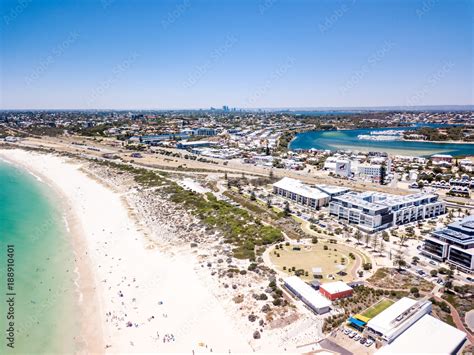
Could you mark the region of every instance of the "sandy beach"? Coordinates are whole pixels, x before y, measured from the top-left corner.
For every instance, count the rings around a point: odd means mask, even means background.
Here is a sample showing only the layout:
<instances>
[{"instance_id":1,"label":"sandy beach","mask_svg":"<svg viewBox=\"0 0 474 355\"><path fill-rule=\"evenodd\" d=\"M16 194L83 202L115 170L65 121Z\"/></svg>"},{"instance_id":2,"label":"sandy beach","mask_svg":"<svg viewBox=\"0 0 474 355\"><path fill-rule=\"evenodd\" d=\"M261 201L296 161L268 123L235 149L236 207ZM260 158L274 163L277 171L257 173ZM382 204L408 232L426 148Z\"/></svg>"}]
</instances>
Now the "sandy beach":
<instances>
[{"instance_id":1,"label":"sandy beach","mask_svg":"<svg viewBox=\"0 0 474 355\"><path fill-rule=\"evenodd\" d=\"M121 193L106 187L81 169L83 164L71 159L48 154L41 154L17 150L0 150L0 155L6 159L24 167L42 179L60 193L68 209L66 213L71 234L75 240L75 248L79 290L78 299L84 310L83 353L100 352L122 353L127 352L232 352L251 352L252 348L245 336L235 323L206 281L196 270L194 258L187 249L171 253L162 252L147 241L145 229L137 224ZM153 229L153 238L163 240L163 246L174 239L169 227L159 225L157 221Z\"/></svg>"}]
</instances>

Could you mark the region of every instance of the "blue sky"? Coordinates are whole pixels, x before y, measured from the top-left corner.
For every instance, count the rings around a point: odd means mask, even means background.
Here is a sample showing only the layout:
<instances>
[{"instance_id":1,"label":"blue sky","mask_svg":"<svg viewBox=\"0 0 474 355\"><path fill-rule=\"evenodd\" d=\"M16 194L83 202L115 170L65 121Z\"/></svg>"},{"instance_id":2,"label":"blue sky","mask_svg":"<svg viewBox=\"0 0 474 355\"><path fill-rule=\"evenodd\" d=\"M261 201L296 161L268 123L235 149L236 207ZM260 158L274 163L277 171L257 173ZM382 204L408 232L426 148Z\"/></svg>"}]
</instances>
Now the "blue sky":
<instances>
[{"instance_id":1,"label":"blue sky","mask_svg":"<svg viewBox=\"0 0 474 355\"><path fill-rule=\"evenodd\" d=\"M473 2L468 0L348 0L344 1L306 0L175 0L2 0L0 24L1 72L0 109L17 108L125 108L204 108L226 105L233 107L348 107L474 104L473 85Z\"/></svg>"}]
</instances>

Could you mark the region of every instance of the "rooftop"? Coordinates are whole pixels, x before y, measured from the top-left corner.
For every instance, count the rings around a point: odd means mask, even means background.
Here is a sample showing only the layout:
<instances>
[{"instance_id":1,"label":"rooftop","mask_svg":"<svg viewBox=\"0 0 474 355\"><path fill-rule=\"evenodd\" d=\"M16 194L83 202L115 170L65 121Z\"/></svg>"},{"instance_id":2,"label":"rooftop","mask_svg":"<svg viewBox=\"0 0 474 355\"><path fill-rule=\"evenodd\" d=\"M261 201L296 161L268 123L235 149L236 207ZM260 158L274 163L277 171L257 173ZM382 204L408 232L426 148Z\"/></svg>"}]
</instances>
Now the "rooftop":
<instances>
[{"instance_id":1,"label":"rooftop","mask_svg":"<svg viewBox=\"0 0 474 355\"><path fill-rule=\"evenodd\" d=\"M315 188L309 186L305 184L298 180L286 177L284 177L279 181L272 185L274 186L291 192L308 198L318 199L329 198L329 195Z\"/></svg>"},{"instance_id":2,"label":"rooftop","mask_svg":"<svg viewBox=\"0 0 474 355\"><path fill-rule=\"evenodd\" d=\"M466 337L465 333L437 319L430 315L426 314L404 332L396 339L391 344L381 348L376 354L451 354L456 352L464 341Z\"/></svg>"},{"instance_id":3,"label":"rooftop","mask_svg":"<svg viewBox=\"0 0 474 355\"><path fill-rule=\"evenodd\" d=\"M284 280L285 284L286 284L299 293L305 300L316 308L323 308L328 307L332 304L326 298L317 292L297 276L290 276Z\"/></svg>"},{"instance_id":4,"label":"rooftop","mask_svg":"<svg viewBox=\"0 0 474 355\"><path fill-rule=\"evenodd\" d=\"M462 220L450 224L445 228L440 229L432 232L433 237L441 238L462 244L469 244L474 243L474 216L468 216Z\"/></svg>"},{"instance_id":5,"label":"rooftop","mask_svg":"<svg viewBox=\"0 0 474 355\"><path fill-rule=\"evenodd\" d=\"M349 286L345 283L341 281L337 281L335 282L325 283L320 287L322 288L328 292L332 294L347 291L352 290L352 287Z\"/></svg>"},{"instance_id":6,"label":"rooftop","mask_svg":"<svg viewBox=\"0 0 474 355\"><path fill-rule=\"evenodd\" d=\"M350 192L334 198L338 201L345 202L373 210L378 210L399 205L420 203L424 200L435 198L437 199L437 195L433 194L419 193L401 196L371 191L359 192Z\"/></svg>"},{"instance_id":7,"label":"rooftop","mask_svg":"<svg viewBox=\"0 0 474 355\"><path fill-rule=\"evenodd\" d=\"M370 320L367 325L371 328L383 334L387 334L395 328L394 322L396 321L398 317L408 310L417 303L417 301L406 297L403 297L398 301L390 306L382 312Z\"/></svg>"},{"instance_id":8,"label":"rooftop","mask_svg":"<svg viewBox=\"0 0 474 355\"><path fill-rule=\"evenodd\" d=\"M321 191L330 195L332 195L347 192L351 190L347 187L339 186L323 185L319 184L321 185L315 185L315 187Z\"/></svg>"}]
</instances>

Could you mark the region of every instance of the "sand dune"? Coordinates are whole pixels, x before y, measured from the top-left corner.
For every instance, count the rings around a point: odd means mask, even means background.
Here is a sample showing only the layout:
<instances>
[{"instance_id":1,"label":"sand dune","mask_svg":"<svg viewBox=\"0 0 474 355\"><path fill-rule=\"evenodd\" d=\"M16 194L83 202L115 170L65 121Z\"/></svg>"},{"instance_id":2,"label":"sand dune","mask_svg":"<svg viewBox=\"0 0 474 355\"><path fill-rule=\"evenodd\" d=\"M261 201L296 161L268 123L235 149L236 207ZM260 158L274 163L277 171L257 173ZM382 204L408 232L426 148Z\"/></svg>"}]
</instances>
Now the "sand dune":
<instances>
[{"instance_id":1,"label":"sand dune","mask_svg":"<svg viewBox=\"0 0 474 355\"><path fill-rule=\"evenodd\" d=\"M235 327L233 321L207 284L196 272L193 257L186 251L172 255L165 254L156 249L148 248L143 234L131 217L119 194L99 183L80 170L82 164L69 159L47 154L40 154L18 150L2 150L0 155L27 168L57 190L64 200L69 227L73 236L78 267L81 276L79 282L83 308L83 318L84 326L82 351L87 352L188 352L194 351L233 352L251 352L251 348L241 331ZM173 239L168 229L163 228L163 240Z\"/></svg>"}]
</instances>

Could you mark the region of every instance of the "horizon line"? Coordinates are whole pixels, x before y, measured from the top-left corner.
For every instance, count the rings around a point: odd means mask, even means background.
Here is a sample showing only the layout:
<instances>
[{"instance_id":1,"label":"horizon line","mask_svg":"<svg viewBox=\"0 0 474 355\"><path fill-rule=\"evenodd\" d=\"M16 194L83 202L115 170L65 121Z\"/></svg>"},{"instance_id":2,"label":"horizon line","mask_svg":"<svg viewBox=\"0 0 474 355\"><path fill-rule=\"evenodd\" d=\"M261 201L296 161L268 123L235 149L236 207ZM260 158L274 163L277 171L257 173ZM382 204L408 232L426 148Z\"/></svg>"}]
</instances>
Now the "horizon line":
<instances>
[{"instance_id":1,"label":"horizon line","mask_svg":"<svg viewBox=\"0 0 474 355\"><path fill-rule=\"evenodd\" d=\"M474 110L474 104L438 104L436 105L415 105L411 106L407 105L371 106L317 106L313 107L309 106L299 107L290 106L274 107L231 107L227 105L229 109L241 111L258 111L262 110L269 111L322 111L327 110L332 111L355 110L379 110L414 109L421 110L419 109L452 108L462 108L468 110ZM205 108L201 107L193 108L0 108L0 111L210 111L214 110L219 111L223 111L222 106L218 107L210 106ZM229 110L224 112L234 112Z\"/></svg>"}]
</instances>

